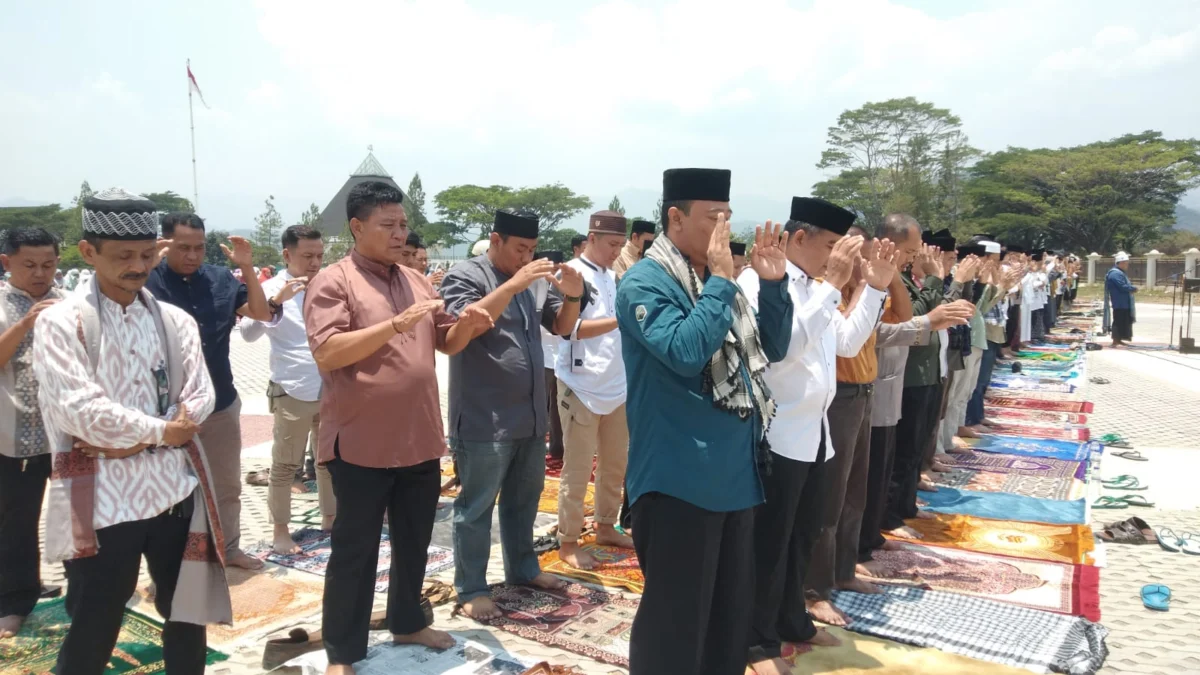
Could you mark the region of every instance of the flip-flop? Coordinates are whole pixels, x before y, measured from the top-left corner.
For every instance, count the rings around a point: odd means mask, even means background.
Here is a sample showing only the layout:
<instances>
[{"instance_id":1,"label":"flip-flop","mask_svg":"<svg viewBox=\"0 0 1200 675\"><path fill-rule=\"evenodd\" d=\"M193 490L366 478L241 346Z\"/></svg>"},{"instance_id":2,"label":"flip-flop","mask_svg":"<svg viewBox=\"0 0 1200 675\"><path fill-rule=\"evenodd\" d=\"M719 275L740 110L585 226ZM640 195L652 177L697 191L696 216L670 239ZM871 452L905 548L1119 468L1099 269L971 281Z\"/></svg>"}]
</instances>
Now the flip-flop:
<instances>
[{"instance_id":1,"label":"flip-flop","mask_svg":"<svg viewBox=\"0 0 1200 675\"><path fill-rule=\"evenodd\" d=\"M1185 532L1178 535L1178 542L1183 553L1191 555L1200 555L1200 541L1193 535L1189 532Z\"/></svg>"},{"instance_id":2,"label":"flip-flop","mask_svg":"<svg viewBox=\"0 0 1200 675\"><path fill-rule=\"evenodd\" d=\"M1141 455L1140 451L1133 450L1111 453L1114 456L1129 460L1142 462L1149 461L1149 459ZM1104 445L1112 445L1107 443Z\"/></svg>"},{"instance_id":3,"label":"flip-flop","mask_svg":"<svg viewBox=\"0 0 1200 675\"><path fill-rule=\"evenodd\" d=\"M1160 611L1168 611L1171 597L1171 592L1168 586L1157 584L1150 584L1145 586L1141 590L1141 596L1144 606L1151 610Z\"/></svg>"},{"instance_id":4,"label":"flip-flop","mask_svg":"<svg viewBox=\"0 0 1200 675\"><path fill-rule=\"evenodd\" d=\"M1130 506L1139 507L1155 507L1154 503L1147 500L1144 496L1138 495L1125 495L1114 499Z\"/></svg>"},{"instance_id":5,"label":"flip-flop","mask_svg":"<svg viewBox=\"0 0 1200 675\"><path fill-rule=\"evenodd\" d=\"M1129 504L1123 500L1106 496L1102 496L1095 500L1091 506L1094 509L1121 509L1128 508Z\"/></svg>"},{"instance_id":6,"label":"flip-flop","mask_svg":"<svg viewBox=\"0 0 1200 675\"><path fill-rule=\"evenodd\" d=\"M1088 379L1092 383L1104 385L1102 384L1110 384L1110 381L1108 379L1098 376L1094 376Z\"/></svg>"},{"instance_id":7,"label":"flip-flop","mask_svg":"<svg viewBox=\"0 0 1200 675\"><path fill-rule=\"evenodd\" d=\"M1158 541L1161 547L1166 551L1176 553L1181 552L1182 548L1183 540L1168 527L1162 527L1157 532Z\"/></svg>"},{"instance_id":8,"label":"flip-flop","mask_svg":"<svg viewBox=\"0 0 1200 675\"><path fill-rule=\"evenodd\" d=\"M1132 449L1132 445L1125 440L1121 435L1113 433L1105 434L1099 438L1100 442L1109 447L1112 447L1126 449Z\"/></svg>"},{"instance_id":9,"label":"flip-flop","mask_svg":"<svg viewBox=\"0 0 1200 675\"><path fill-rule=\"evenodd\" d=\"M1118 490L1141 491L1148 489L1148 486L1142 486L1137 478L1132 476L1122 476L1110 481L1101 481L1103 489Z\"/></svg>"}]
</instances>

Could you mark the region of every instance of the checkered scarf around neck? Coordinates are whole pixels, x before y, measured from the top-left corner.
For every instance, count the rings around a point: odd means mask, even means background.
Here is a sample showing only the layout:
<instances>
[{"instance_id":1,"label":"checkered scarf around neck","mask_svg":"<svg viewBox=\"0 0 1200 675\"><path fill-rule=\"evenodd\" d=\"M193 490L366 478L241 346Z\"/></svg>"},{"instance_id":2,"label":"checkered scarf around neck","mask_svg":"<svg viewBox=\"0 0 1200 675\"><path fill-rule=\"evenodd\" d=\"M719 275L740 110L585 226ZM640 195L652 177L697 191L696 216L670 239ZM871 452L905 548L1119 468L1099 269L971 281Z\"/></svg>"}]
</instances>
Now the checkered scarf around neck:
<instances>
[{"instance_id":1,"label":"checkered scarf around neck","mask_svg":"<svg viewBox=\"0 0 1200 675\"><path fill-rule=\"evenodd\" d=\"M714 404L720 410L738 415L743 420L757 412L762 422L762 431L757 450L757 461L765 468L769 468L770 454L767 431L775 414L776 405L762 376L769 362L762 349L756 317L745 295L738 288L733 305L734 322L721 347L711 358L704 370L704 392L713 394ZM694 306L703 287L688 260L666 236L657 237L644 256L657 263L684 289ZM748 368L750 387L746 385L747 378L740 376L743 363Z\"/></svg>"}]
</instances>

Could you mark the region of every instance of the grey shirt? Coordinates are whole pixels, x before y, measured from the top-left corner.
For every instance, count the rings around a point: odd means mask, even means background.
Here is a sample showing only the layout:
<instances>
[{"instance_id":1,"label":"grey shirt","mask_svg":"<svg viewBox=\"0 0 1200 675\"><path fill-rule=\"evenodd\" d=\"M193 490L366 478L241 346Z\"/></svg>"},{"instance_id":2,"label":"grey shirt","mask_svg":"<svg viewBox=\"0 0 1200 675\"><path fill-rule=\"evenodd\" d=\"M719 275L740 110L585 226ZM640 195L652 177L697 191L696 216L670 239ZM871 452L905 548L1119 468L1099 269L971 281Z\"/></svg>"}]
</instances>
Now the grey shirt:
<instances>
[{"instance_id":1,"label":"grey shirt","mask_svg":"<svg viewBox=\"0 0 1200 675\"><path fill-rule=\"evenodd\" d=\"M465 349L450 358L449 424L448 435L456 440L479 442L504 442L545 436L547 428L547 399L540 325L551 332L563 300L547 281L539 281L513 298L490 330L471 341ZM481 299L509 280L509 276L501 273L485 255L459 263L446 274L440 289L448 313L456 316L468 305Z\"/></svg>"},{"instance_id":2,"label":"grey shirt","mask_svg":"<svg viewBox=\"0 0 1200 675\"><path fill-rule=\"evenodd\" d=\"M33 330L24 337L11 359L0 371L0 454L8 457L25 458L47 453L50 449L38 402L38 384L32 368L32 354ZM0 285L0 333L4 332L21 320L38 301L10 284ZM64 297L64 291L52 287L43 299L60 299Z\"/></svg>"}]
</instances>

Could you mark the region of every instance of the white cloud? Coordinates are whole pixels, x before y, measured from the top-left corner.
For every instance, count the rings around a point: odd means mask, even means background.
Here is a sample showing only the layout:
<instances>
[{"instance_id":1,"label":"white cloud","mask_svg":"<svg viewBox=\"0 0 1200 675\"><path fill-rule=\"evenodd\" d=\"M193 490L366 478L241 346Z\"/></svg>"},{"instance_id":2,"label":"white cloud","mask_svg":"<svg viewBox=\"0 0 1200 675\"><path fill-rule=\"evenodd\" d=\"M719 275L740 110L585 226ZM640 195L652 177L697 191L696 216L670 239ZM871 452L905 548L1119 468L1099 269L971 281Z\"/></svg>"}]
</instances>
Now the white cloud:
<instances>
[{"instance_id":1,"label":"white cloud","mask_svg":"<svg viewBox=\"0 0 1200 675\"><path fill-rule=\"evenodd\" d=\"M1088 46L1077 46L1057 51L1046 57L1039 65L1037 70L1041 79L1053 79L1064 75L1083 74L1106 77L1118 77L1136 73L1144 73L1168 66L1186 62L1200 52L1200 24L1190 29L1171 35L1156 35L1144 41L1133 28L1122 26L1108 26L1098 32Z\"/></svg>"},{"instance_id":2,"label":"white cloud","mask_svg":"<svg viewBox=\"0 0 1200 675\"><path fill-rule=\"evenodd\" d=\"M107 72L103 72L86 84L86 89L92 94L112 100L123 105L128 105L135 102L135 98L127 89L124 83L117 79Z\"/></svg>"},{"instance_id":3,"label":"white cloud","mask_svg":"<svg viewBox=\"0 0 1200 675\"><path fill-rule=\"evenodd\" d=\"M1131 27L1122 25L1111 25L1104 28L1093 37L1092 44L1097 48L1103 48L1115 45L1127 44L1135 41L1139 38L1137 31Z\"/></svg>"},{"instance_id":4,"label":"white cloud","mask_svg":"<svg viewBox=\"0 0 1200 675\"><path fill-rule=\"evenodd\" d=\"M280 86L276 83L272 81L263 81L256 87L247 93L247 101L252 105L266 107L277 107L281 102L283 92Z\"/></svg>"}]
</instances>

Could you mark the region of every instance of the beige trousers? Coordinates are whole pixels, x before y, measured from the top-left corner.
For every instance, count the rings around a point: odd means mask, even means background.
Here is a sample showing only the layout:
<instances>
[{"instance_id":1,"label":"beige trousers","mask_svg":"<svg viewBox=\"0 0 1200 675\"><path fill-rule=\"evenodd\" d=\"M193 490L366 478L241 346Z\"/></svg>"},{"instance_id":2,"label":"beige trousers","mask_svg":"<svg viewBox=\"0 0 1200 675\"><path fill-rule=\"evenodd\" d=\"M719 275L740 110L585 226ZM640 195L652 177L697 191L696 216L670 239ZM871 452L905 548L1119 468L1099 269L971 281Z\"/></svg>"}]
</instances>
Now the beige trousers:
<instances>
[{"instance_id":1,"label":"beige trousers","mask_svg":"<svg viewBox=\"0 0 1200 675\"><path fill-rule=\"evenodd\" d=\"M274 437L268 494L268 505L272 523L290 523L291 517L292 486L296 472L304 465L306 449L311 435L314 445L318 436L320 420L320 401L304 402L287 395L279 385L271 382L267 392L270 409L274 416ZM336 515L335 500L329 473L324 465L316 464L316 476L320 512L325 519Z\"/></svg>"},{"instance_id":2,"label":"beige trousers","mask_svg":"<svg viewBox=\"0 0 1200 675\"><path fill-rule=\"evenodd\" d=\"M227 554L237 551L240 543L240 497L242 481L241 470L241 444L240 417L241 403L239 398L226 409L212 414L200 427L199 436L209 463L211 483L222 530L225 540Z\"/></svg>"},{"instance_id":3,"label":"beige trousers","mask_svg":"<svg viewBox=\"0 0 1200 675\"><path fill-rule=\"evenodd\" d=\"M560 380L558 402L563 431L564 456L559 495L559 539L564 542L577 541L584 524L584 501L593 466L593 458L596 458L595 523L603 525L615 525L618 520L628 456L629 435L624 403L608 415L598 415L590 411L567 385Z\"/></svg>"}]
</instances>

